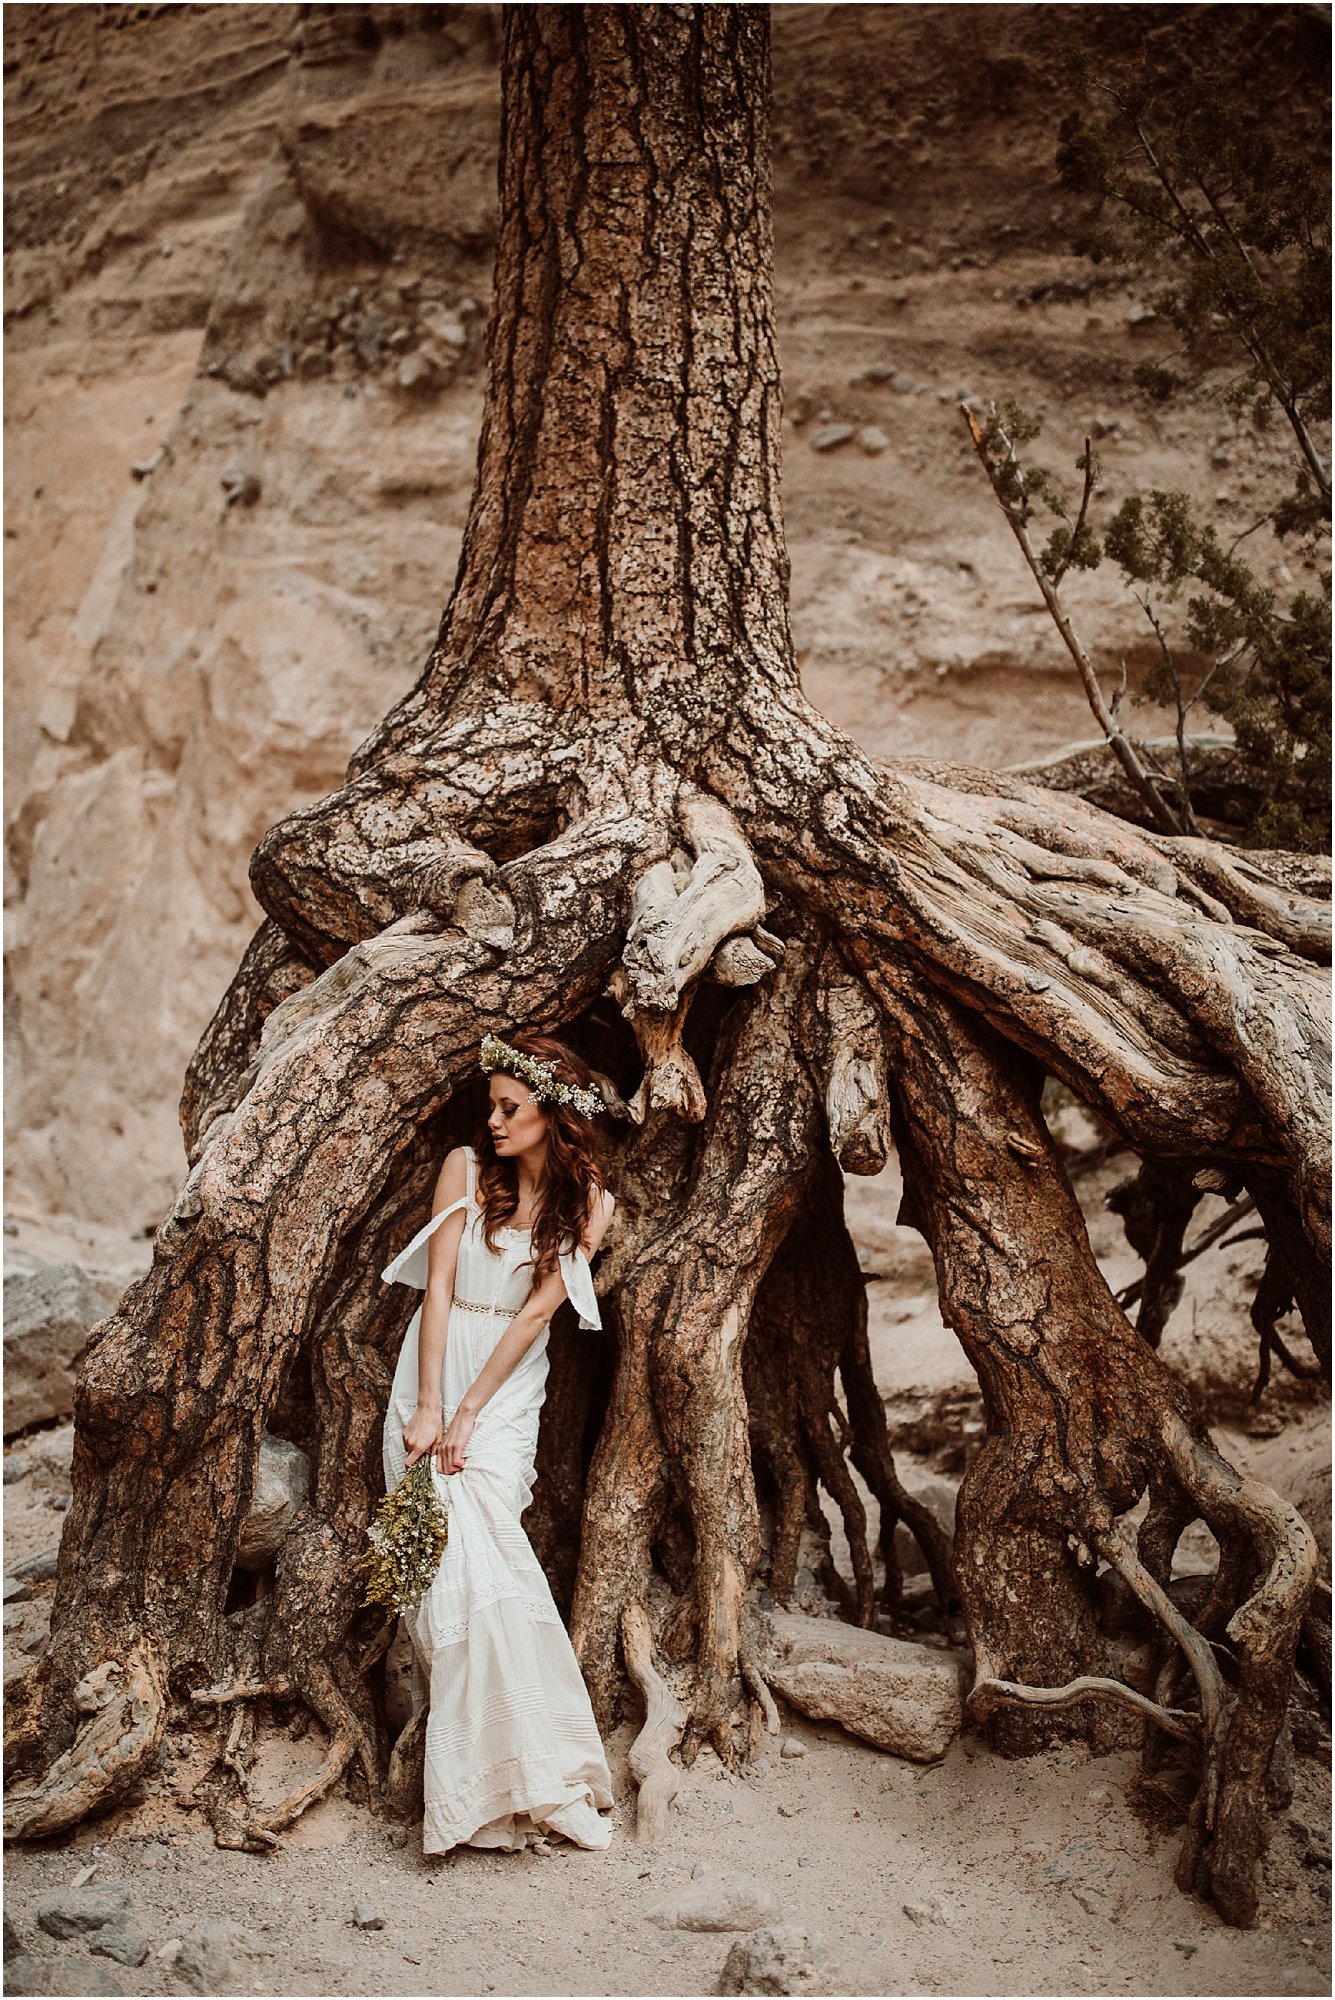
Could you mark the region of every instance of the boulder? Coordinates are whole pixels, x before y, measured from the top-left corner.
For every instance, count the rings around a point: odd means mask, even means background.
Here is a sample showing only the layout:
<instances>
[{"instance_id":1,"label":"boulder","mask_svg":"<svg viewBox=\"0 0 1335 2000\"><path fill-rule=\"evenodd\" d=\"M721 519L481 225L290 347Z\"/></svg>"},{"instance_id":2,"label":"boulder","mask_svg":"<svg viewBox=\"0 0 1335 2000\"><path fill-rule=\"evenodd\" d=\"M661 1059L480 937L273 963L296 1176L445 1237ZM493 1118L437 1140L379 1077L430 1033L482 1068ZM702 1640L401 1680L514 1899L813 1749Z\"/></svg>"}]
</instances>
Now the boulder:
<instances>
[{"instance_id":1,"label":"boulder","mask_svg":"<svg viewBox=\"0 0 1335 2000\"><path fill-rule=\"evenodd\" d=\"M99 1931L92 1939L90 1950L93 1954L111 1958L124 1965L134 1967L141 1965L148 1956L149 1942L144 1936L122 1924L113 1924Z\"/></svg>"},{"instance_id":2,"label":"boulder","mask_svg":"<svg viewBox=\"0 0 1335 2000\"><path fill-rule=\"evenodd\" d=\"M217 1995L231 1990L243 1973L235 1960L238 1953L254 1954L259 1948L257 1941L242 1928L229 1922L217 1922L196 1928L182 1940L171 1967L173 1980L191 1992L203 1995Z\"/></svg>"},{"instance_id":3,"label":"boulder","mask_svg":"<svg viewBox=\"0 0 1335 2000\"><path fill-rule=\"evenodd\" d=\"M777 1896L767 1885L747 1875L705 1871L648 1911L649 1920L664 1929L706 1932L749 1931L778 1922L782 1913Z\"/></svg>"},{"instance_id":4,"label":"boulder","mask_svg":"<svg viewBox=\"0 0 1335 2000\"><path fill-rule=\"evenodd\" d=\"M5 1968L4 1990L6 1995L94 1996L123 1994L126 1990L107 1967L82 1960L41 1957L22 1951L7 1961Z\"/></svg>"},{"instance_id":5,"label":"boulder","mask_svg":"<svg viewBox=\"0 0 1335 2000\"><path fill-rule=\"evenodd\" d=\"M406 357L400 362L397 372L397 381L399 388L410 395L425 396L431 394L441 383L441 371L429 355L419 352Z\"/></svg>"},{"instance_id":6,"label":"boulder","mask_svg":"<svg viewBox=\"0 0 1335 2000\"><path fill-rule=\"evenodd\" d=\"M49 1935L61 1940L87 1935L108 1925L121 1923L128 1911L132 1893L127 1887L117 1884L104 1884L60 1891L42 1898L37 1909L38 1926Z\"/></svg>"},{"instance_id":7,"label":"boulder","mask_svg":"<svg viewBox=\"0 0 1335 2000\"><path fill-rule=\"evenodd\" d=\"M952 1540L955 1530L957 1487L944 1479L927 1473L910 1488L911 1496L925 1505ZM902 1574L906 1578L928 1573L926 1563L918 1544L908 1527L902 1522L897 1522L894 1532L894 1543Z\"/></svg>"},{"instance_id":8,"label":"boulder","mask_svg":"<svg viewBox=\"0 0 1335 2000\"><path fill-rule=\"evenodd\" d=\"M766 1928L733 1942L724 1964L717 1990L720 1995L766 1994L772 1995L825 1994L846 1990L841 1973L829 1962L824 1935L798 1926L783 1925Z\"/></svg>"},{"instance_id":9,"label":"boulder","mask_svg":"<svg viewBox=\"0 0 1335 2000\"><path fill-rule=\"evenodd\" d=\"M75 1262L64 1262L5 1277L4 1283L4 1433L6 1437L41 1422L70 1415L73 1407L74 1364L92 1327L113 1308L121 1292L116 1282L93 1277Z\"/></svg>"},{"instance_id":10,"label":"boulder","mask_svg":"<svg viewBox=\"0 0 1335 2000\"><path fill-rule=\"evenodd\" d=\"M11 1575L27 1584L48 1581L56 1576L58 1567L59 1547L55 1545L15 1565Z\"/></svg>"},{"instance_id":11,"label":"boulder","mask_svg":"<svg viewBox=\"0 0 1335 2000\"><path fill-rule=\"evenodd\" d=\"M957 1653L891 1638L834 1620L807 1618L797 1614L775 1614L772 1621L775 1635L769 1677L772 1688L800 1712L814 1718L836 1721L854 1734L895 1755L928 1763L941 1757L960 1729L969 1676L966 1659Z\"/></svg>"},{"instance_id":12,"label":"boulder","mask_svg":"<svg viewBox=\"0 0 1335 2000\"><path fill-rule=\"evenodd\" d=\"M263 1432L261 1439L250 1509L240 1529L236 1555L237 1566L251 1572L263 1570L275 1558L307 1496L309 1484L309 1462L304 1452L292 1442Z\"/></svg>"}]
</instances>

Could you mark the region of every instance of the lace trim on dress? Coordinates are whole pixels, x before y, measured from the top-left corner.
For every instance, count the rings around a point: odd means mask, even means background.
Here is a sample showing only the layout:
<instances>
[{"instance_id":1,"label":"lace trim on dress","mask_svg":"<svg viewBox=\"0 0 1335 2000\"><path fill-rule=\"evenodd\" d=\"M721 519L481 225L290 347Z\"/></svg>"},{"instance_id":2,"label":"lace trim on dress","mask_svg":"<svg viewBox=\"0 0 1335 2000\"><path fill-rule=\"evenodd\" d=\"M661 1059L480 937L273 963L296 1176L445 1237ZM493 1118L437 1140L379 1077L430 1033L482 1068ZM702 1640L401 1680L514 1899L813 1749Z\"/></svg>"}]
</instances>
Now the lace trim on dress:
<instances>
[{"instance_id":1,"label":"lace trim on dress","mask_svg":"<svg viewBox=\"0 0 1335 2000\"><path fill-rule=\"evenodd\" d=\"M514 1592L513 1583L498 1581L491 1584L472 1585L469 1590L467 1611L459 1615L437 1619L432 1617L429 1604L418 1616L426 1620L432 1649L466 1640L473 1617L479 1612L499 1602L505 1601L508 1610L535 1625L558 1625L562 1622L553 1602L519 1596Z\"/></svg>"}]
</instances>

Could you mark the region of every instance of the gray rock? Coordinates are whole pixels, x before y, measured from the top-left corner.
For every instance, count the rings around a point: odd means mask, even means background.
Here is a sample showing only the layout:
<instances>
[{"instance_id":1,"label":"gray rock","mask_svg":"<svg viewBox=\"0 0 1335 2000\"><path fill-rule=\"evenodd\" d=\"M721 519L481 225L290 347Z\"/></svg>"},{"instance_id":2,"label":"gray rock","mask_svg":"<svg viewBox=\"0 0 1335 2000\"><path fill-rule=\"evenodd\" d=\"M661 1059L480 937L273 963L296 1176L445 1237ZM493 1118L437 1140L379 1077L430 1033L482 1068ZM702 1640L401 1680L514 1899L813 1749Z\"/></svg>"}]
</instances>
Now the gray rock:
<instances>
[{"instance_id":1,"label":"gray rock","mask_svg":"<svg viewBox=\"0 0 1335 2000\"><path fill-rule=\"evenodd\" d=\"M45 1992L52 1995L67 1996L85 1996L122 1995L127 1990L107 1966L94 1963L66 1961L48 1963Z\"/></svg>"},{"instance_id":2,"label":"gray rock","mask_svg":"<svg viewBox=\"0 0 1335 2000\"><path fill-rule=\"evenodd\" d=\"M47 1581L55 1577L58 1567L59 1549L56 1545L15 1565L12 1575L28 1583Z\"/></svg>"},{"instance_id":3,"label":"gray rock","mask_svg":"<svg viewBox=\"0 0 1335 2000\"><path fill-rule=\"evenodd\" d=\"M887 433L878 426L862 426L856 433L856 440L861 450L868 455L879 455L890 446L891 440Z\"/></svg>"},{"instance_id":4,"label":"gray rock","mask_svg":"<svg viewBox=\"0 0 1335 2000\"><path fill-rule=\"evenodd\" d=\"M123 1920L129 1909L131 1891L118 1883L67 1889L43 1898L38 1906L37 1919L40 1928L52 1936L62 1940L85 1935Z\"/></svg>"},{"instance_id":5,"label":"gray rock","mask_svg":"<svg viewBox=\"0 0 1335 2000\"><path fill-rule=\"evenodd\" d=\"M72 1413L74 1365L92 1327L106 1315L120 1295L113 1281L97 1280L76 1263L66 1261L4 1278L4 1435Z\"/></svg>"},{"instance_id":6,"label":"gray rock","mask_svg":"<svg viewBox=\"0 0 1335 2000\"><path fill-rule=\"evenodd\" d=\"M764 1928L733 1943L724 1962L717 1990L720 1995L760 1994L765 1995L824 1994L845 1990L845 1984L837 1968L830 1963L823 1933L787 1925Z\"/></svg>"},{"instance_id":7,"label":"gray rock","mask_svg":"<svg viewBox=\"0 0 1335 2000\"><path fill-rule=\"evenodd\" d=\"M709 1871L682 1887L647 1912L649 1920L665 1930L678 1929L698 1932L749 1931L778 1922L782 1912L777 1896L766 1885L752 1877L740 1874L721 1874Z\"/></svg>"},{"instance_id":8,"label":"gray rock","mask_svg":"<svg viewBox=\"0 0 1335 2000\"><path fill-rule=\"evenodd\" d=\"M910 1489L913 1498L924 1504L952 1540L955 1527L957 1488L947 1481L929 1473L921 1477ZM898 1522L894 1532L895 1548L904 1578L927 1574L926 1564L916 1539L903 1522Z\"/></svg>"},{"instance_id":9,"label":"gray rock","mask_svg":"<svg viewBox=\"0 0 1335 2000\"><path fill-rule=\"evenodd\" d=\"M826 452L839 447L851 440L855 434L855 426L845 423L824 423L812 432L809 441L812 449L818 452Z\"/></svg>"},{"instance_id":10,"label":"gray rock","mask_svg":"<svg viewBox=\"0 0 1335 2000\"><path fill-rule=\"evenodd\" d=\"M814 1718L832 1720L885 1751L922 1762L939 1760L960 1729L969 1674L962 1655L868 1632L835 1619L811 1619L795 1614L773 1615L775 1657L769 1674L773 1689L799 1711Z\"/></svg>"},{"instance_id":11,"label":"gray rock","mask_svg":"<svg viewBox=\"0 0 1335 2000\"><path fill-rule=\"evenodd\" d=\"M440 371L435 362L427 355L419 352L411 355L401 361L397 370L397 382L400 389L411 395L426 396L436 388L440 380Z\"/></svg>"},{"instance_id":12,"label":"gray rock","mask_svg":"<svg viewBox=\"0 0 1335 2000\"><path fill-rule=\"evenodd\" d=\"M48 1970L48 1962L24 1951L20 1951L12 1955L6 1954L4 1970L4 1991L6 1995L40 1995L50 1990L45 1983L45 1976Z\"/></svg>"},{"instance_id":13,"label":"gray rock","mask_svg":"<svg viewBox=\"0 0 1335 2000\"><path fill-rule=\"evenodd\" d=\"M355 345L359 358L366 367L374 367L379 361L386 331L385 321L377 313L368 313L361 317L355 329Z\"/></svg>"},{"instance_id":14,"label":"gray rock","mask_svg":"<svg viewBox=\"0 0 1335 2000\"><path fill-rule=\"evenodd\" d=\"M806 1745L799 1739L791 1736L785 1738L781 1744L780 1753L781 1757L787 1759L796 1759L804 1757L806 1753Z\"/></svg>"},{"instance_id":15,"label":"gray rock","mask_svg":"<svg viewBox=\"0 0 1335 2000\"><path fill-rule=\"evenodd\" d=\"M237 1953L250 1953L259 1949L258 1942L239 1926L226 1922L219 1922L197 1928L182 1940L172 1968L173 1977L189 1991L200 1995L214 1995L227 1991L237 1979L241 1970L236 1963Z\"/></svg>"},{"instance_id":16,"label":"gray rock","mask_svg":"<svg viewBox=\"0 0 1335 2000\"><path fill-rule=\"evenodd\" d=\"M250 1572L263 1570L275 1558L307 1496L309 1484L309 1460L295 1444L264 1432L261 1439L250 1509L240 1529L236 1555L236 1565Z\"/></svg>"},{"instance_id":17,"label":"gray rock","mask_svg":"<svg viewBox=\"0 0 1335 2000\"><path fill-rule=\"evenodd\" d=\"M258 473L240 462L232 462L220 476L220 482L225 490L227 506L252 506L259 500L262 488Z\"/></svg>"},{"instance_id":18,"label":"gray rock","mask_svg":"<svg viewBox=\"0 0 1335 2000\"><path fill-rule=\"evenodd\" d=\"M30 1469L27 1459L20 1454L15 1453L5 1456L3 1464L3 1484L16 1483L26 1477Z\"/></svg>"},{"instance_id":19,"label":"gray rock","mask_svg":"<svg viewBox=\"0 0 1335 2000\"><path fill-rule=\"evenodd\" d=\"M385 1928L384 1918L376 1912L372 1906L358 1901L354 1906L354 1923L360 1931L379 1931Z\"/></svg>"},{"instance_id":20,"label":"gray rock","mask_svg":"<svg viewBox=\"0 0 1335 2000\"><path fill-rule=\"evenodd\" d=\"M27 1583L12 1573L5 1573L3 1579L3 1604L26 1602L30 1597L31 1593Z\"/></svg>"},{"instance_id":21,"label":"gray rock","mask_svg":"<svg viewBox=\"0 0 1335 2000\"><path fill-rule=\"evenodd\" d=\"M864 378L868 383L877 384L882 384L891 380L896 372L892 366L879 364L875 364L864 370Z\"/></svg>"},{"instance_id":22,"label":"gray rock","mask_svg":"<svg viewBox=\"0 0 1335 2000\"><path fill-rule=\"evenodd\" d=\"M22 1952L23 1946L15 1925L10 1915L6 1911L3 1915L3 1956L5 1961Z\"/></svg>"},{"instance_id":23,"label":"gray rock","mask_svg":"<svg viewBox=\"0 0 1335 2000\"><path fill-rule=\"evenodd\" d=\"M126 1966L137 1967L148 1957L149 1941L139 1933L123 1925L111 1925L94 1935L90 1948L93 1954L111 1958Z\"/></svg>"},{"instance_id":24,"label":"gray rock","mask_svg":"<svg viewBox=\"0 0 1335 2000\"><path fill-rule=\"evenodd\" d=\"M913 394L917 388L917 384L914 378L906 374L896 373L891 377L890 386L895 393L903 395Z\"/></svg>"}]
</instances>

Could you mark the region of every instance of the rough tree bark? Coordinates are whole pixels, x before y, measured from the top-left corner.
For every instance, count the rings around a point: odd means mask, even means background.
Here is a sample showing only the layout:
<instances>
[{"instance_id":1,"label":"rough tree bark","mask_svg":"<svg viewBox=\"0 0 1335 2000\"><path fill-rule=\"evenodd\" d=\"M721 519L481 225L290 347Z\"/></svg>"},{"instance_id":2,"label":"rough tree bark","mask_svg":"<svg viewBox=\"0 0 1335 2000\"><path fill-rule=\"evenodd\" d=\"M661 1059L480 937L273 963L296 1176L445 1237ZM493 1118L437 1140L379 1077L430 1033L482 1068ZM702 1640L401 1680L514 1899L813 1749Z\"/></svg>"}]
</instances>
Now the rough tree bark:
<instances>
[{"instance_id":1,"label":"rough tree bark","mask_svg":"<svg viewBox=\"0 0 1335 2000\"><path fill-rule=\"evenodd\" d=\"M1019 1746L1072 1720L1116 1714L1200 1748L1182 1878L1238 1923L1253 1919L1268 1770L1314 1572L1313 1539L1291 1509L1217 1459L1186 1397L1106 1292L1037 1104L1043 1072L1060 1077L1146 1160L1251 1186L1299 1300L1316 1301L1329 1243L1324 1020L1328 912L1208 844L1138 831L1081 802L981 771L870 760L804 701L791 651L780 493L780 385L771 306L766 11L751 7L534 7L505 14L500 232L477 484L454 591L420 681L356 754L342 789L273 829L251 872L266 918L191 1066L181 1113L192 1167L145 1277L97 1332L79 1385L74 1480L40 1706L27 1702L7 1829L35 1837L127 1797L149 1777L173 1701L233 1712L258 1699L305 1703L329 1734L325 1768L305 1791L265 1812L235 1783L244 1727L227 1727L212 1803L220 1841L262 1848L348 1769L400 1797L410 1745L389 1765L376 1662L388 1635L359 1605L349 1569L378 1489L378 1424L406 1308L373 1275L424 1212L435 1161L468 1127L479 1040L488 1029L561 1028L606 1078L619 1213L599 1278L615 1351L559 1341L534 1522L603 1718L624 1699L623 1653L653 1710L657 1797L666 1729L744 1756L771 1715L746 1594L762 1565L784 1597L822 1484L842 1509L855 1565L845 1605L862 1622L895 1600L894 1520L916 1532L942 1600L953 1593L946 1540L899 1486L866 1353L865 1299L842 1219L838 1169L877 1172L897 1125L911 1218L933 1245L946 1310L980 1371L990 1435L963 1495L956 1578L979 1668L973 1703ZM313 1456L311 1499L261 1595L229 1606L235 1546L265 1422L297 1436ZM1151 1688L1132 1686L1100 1614L1099 1558L1179 1651ZM1221 1539L1220 1576L1193 1625L1164 1591L1175 1539L1198 1514ZM694 1666L680 1719L655 1667L647 1604L657 1604L659 1654ZM882 1504L881 1604L851 1459ZM1147 1489L1153 1502L1139 1541L1124 1517ZM756 1466L775 1522L763 1549Z\"/></svg>"}]
</instances>

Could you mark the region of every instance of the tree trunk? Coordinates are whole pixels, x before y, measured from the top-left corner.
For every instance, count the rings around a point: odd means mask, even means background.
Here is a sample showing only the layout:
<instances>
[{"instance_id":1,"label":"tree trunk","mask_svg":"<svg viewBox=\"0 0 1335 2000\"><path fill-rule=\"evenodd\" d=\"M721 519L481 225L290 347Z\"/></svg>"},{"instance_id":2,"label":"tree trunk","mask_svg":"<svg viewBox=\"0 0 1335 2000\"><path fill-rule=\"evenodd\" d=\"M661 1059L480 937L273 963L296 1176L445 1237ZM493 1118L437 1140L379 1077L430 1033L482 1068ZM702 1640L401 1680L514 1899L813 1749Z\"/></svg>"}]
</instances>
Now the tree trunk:
<instances>
[{"instance_id":1,"label":"tree trunk","mask_svg":"<svg viewBox=\"0 0 1335 2000\"><path fill-rule=\"evenodd\" d=\"M765 9L527 6L505 11L500 229L477 484L454 591L421 679L357 753L343 788L266 836L251 873L266 919L190 1068L182 1111L192 1168L145 1277L97 1333L78 1390L74 1499L65 1531L35 1773L7 1799L8 1830L36 1837L127 1796L151 1772L171 1703L304 1702L330 1736L320 1778L267 1813L230 1788L235 1729L211 1800L221 1841L263 1847L352 1766L377 1795L388 1760L374 1666L389 1634L360 1608L351 1568L378 1490L378 1428L406 1309L375 1275L425 1212L435 1161L469 1131L485 1032L559 1027L605 1077L619 1214L600 1269L611 1350L556 1341L534 1525L603 1720L621 1703L627 1632L639 1686L660 1690L642 1608L658 1606L662 1654L692 1663L682 1745L744 1756L773 1712L757 1662L748 1591L762 1564L783 1599L825 1487L846 1522L855 1575L825 1574L861 1623L895 1606L894 1521L917 1534L945 1609L954 1592L944 1536L899 1486L866 1349L865 1296L842 1218L839 1170L877 1172L896 1119L912 1216L932 1243L945 1308L981 1376L990 1436L962 1497L957 1583L978 1663L978 1716L1031 1699L1009 1740L1034 1739L1034 1700L1089 1727L1088 1697L1201 1747L1183 1880L1250 1922L1267 1771L1313 1573L1312 1539L1290 1508L1216 1459L1185 1396L1107 1294L1037 1104L1042 1074L1058 1075L1146 1159L1250 1179L1311 1299L1329 1246L1321 909L1253 877L1221 849L1137 831L1080 802L977 770L871 761L803 700L791 648L779 482L780 393L772 314ZM309 1505L256 1601L235 1603L233 1558L266 1422L298 1436L314 1463ZM1131 1687L1102 1625L1093 1568L1100 1556L1183 1652L1198 1689ZM1199 1513L1226 1550L1215 1589L1192 1627L1164 1593L1173 1542ZM876 1575L851 1460L881 1504L882 1593ZM1225 1684L1206 1640L1227 1628L1238 1664ZM1147 1486L1155 1500L1138 1546L1123 1517ZM773 1523L763 1547L756 1465Z\"/></svg>"}]
</instances>

